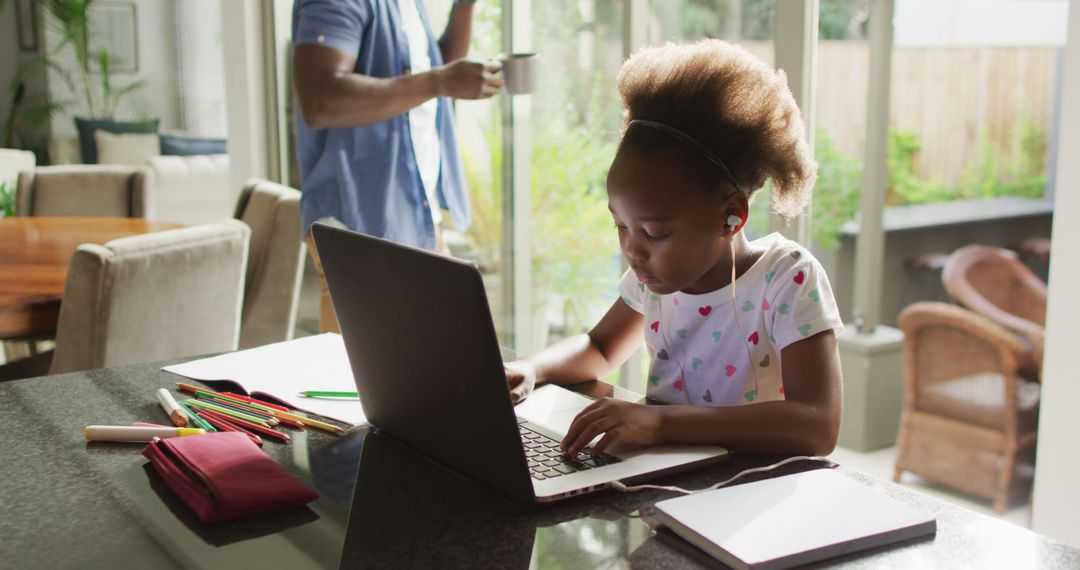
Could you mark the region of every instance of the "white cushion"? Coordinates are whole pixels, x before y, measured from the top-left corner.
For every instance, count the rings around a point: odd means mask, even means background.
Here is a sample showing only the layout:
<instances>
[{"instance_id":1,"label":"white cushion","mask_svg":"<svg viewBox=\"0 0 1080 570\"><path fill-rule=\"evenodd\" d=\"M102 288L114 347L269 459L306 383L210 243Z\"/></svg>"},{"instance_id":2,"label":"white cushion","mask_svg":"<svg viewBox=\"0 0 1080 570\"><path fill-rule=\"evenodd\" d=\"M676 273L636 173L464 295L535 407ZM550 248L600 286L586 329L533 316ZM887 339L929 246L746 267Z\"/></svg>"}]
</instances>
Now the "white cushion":
<instances>
[{"instance_id":1,"label":"white cushion","mask_svg":"<svg viewBox=\"0 0 1080 570\"><path fill-rule=\"evenodd\" d=\"M154 174L156 197L155 219L186 224L199 224L215 222L233 215L239 190L230 189L230 175L229 156L225 154L183 156L165 155L152 157L148 163Z\"/></svg>"},{"instance_id":2,"label":"white cushion","mask_svg":"<svg viewBox=\"0 0 1080 570\"><path fill-rule=\"evenodd\" d=\"M160 142L157 133L112 133L99 129L94 132L95 141L97 146L99 164L113 164L133 166L144 166L150 158L160 155Z\"/></svg>"},{"instance_id":3,"label":"white cushion","mask_svg":"<svg viewBox=\"0 0 1080 570\"><path fill-rule=\"evenodd\" d=\"M81 156L81 151L78 138L74 136L52 136L49 140L48 149L49 159L50 165L57 165L78 164L82 163Z\"/></svg>"},{"instance_id":4,"label":"white cushion","mask_svg":"<svg viewBox=\"0 0 1080 570\"><path fill-rule=\"evenodd\" d=\"M18 178L19 172L25 170L33 170L36 165L36 158L33 152L23 150L0 148L0 182L6 182L13 190Z\"/></svg>"}]
</instances>

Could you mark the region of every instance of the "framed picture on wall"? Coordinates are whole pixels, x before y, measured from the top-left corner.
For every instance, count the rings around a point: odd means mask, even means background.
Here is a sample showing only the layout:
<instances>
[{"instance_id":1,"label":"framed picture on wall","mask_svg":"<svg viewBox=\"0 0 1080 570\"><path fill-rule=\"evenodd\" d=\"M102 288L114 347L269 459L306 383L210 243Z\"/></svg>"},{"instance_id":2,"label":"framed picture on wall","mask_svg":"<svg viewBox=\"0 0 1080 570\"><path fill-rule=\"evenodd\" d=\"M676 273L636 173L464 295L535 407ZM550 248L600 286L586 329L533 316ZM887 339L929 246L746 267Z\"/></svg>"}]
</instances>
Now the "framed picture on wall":
<instances>
[{"instance_id":1,"label":"framed picture on wall","mask_svg":"<svg viewBox=\"0 0 1080 570\"><path fill-rule=\"evenodd\" d=\"M133 2L100 1L92 4L87 14L88 23L88 52L92 61L95 62L95 69L101 67L96 64L98 55L103 48L108 53L110 72L131 73L138 71L138 45L136 7Z\"/></svg>"},{"instance_id":2,"label":"framed picture on wall","mask_svg":"<svg viewBox=\"0 0 1080 570\"><path fill-rule=\"evenodd\" d=\"M22 51L34 52L39 49L38 31L36 6L34 0L16 0L15 5L17 32L19 49Z\"/></svg>"}]
</instances>

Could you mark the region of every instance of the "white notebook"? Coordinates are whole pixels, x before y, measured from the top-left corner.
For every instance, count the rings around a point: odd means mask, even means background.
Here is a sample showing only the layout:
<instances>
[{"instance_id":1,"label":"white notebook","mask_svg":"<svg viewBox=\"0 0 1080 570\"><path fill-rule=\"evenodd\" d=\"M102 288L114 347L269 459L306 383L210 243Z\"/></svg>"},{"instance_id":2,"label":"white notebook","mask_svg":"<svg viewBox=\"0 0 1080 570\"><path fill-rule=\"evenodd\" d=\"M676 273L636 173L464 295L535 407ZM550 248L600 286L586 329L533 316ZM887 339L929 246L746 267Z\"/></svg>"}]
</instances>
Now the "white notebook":
<instances>
[{"instance_id":1,"label":"white notebook","mask_svg":"<svg viewBox=\"0 0 1080 570\"><path fill-rule=\"evenodd\" d=\"M772 569L789 567L935 533L936 519L830 469L819 469L661 501L655 505L657 521L705 552L734 568Z\"/></svg>"},{"instance_id":2,"label":"white notebook","mask_svg":"<svg viewBox=\"0 0 1080 570\"><path fill-rule=\"evenodd\" d=\"M218 384L214 389L224 389L255 395L266 395L297 409L358 426L367 421L359 400L302 398L297 393L306 390L357 391L349 361L341 335L325 333L223 354L163 367L163 370L189 378L206 382L227 382L236 387L228 389Z\"/></svg>"}]
</instances>

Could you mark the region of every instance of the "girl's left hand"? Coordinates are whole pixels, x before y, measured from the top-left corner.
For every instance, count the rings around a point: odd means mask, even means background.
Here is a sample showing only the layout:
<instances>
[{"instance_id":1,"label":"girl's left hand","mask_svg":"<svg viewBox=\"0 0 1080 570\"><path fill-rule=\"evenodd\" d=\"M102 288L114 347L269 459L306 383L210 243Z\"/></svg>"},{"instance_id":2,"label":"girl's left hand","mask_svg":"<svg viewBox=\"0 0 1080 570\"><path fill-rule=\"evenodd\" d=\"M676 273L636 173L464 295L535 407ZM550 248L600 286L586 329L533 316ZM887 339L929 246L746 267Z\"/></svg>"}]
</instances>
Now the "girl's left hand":
<instances>
[{"instance_id":1,"label":"girl's left hand","mask_svg":"<svg viewBox=\"0 0 1080 570\"><path fill-rule=\"evenodd\" d=\"M585 408L573 421L562 443L562 447L565 453L574 456L598 435L604 434L593 448L593 453L600 453L613 443L626 443L642 445L652 445L660 442L661 411L655 406L650 406L609 398L603 398Z\"/></svg>"}]
</instances>

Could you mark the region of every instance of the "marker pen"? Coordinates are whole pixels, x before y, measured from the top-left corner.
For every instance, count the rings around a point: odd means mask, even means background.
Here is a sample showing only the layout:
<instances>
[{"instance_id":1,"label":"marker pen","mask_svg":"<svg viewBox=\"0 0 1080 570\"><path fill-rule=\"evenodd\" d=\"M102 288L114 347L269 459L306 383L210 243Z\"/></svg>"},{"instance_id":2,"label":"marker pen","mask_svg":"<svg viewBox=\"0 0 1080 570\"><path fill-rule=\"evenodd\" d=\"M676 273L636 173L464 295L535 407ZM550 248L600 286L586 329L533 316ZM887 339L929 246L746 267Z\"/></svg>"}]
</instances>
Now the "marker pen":
<instances>
[{"instance_id":1,"label":"marker pen","mask_svg":"<svg viewBox=\"0 0 1080 570\"><path fill-rule=\"evenodd\" d=\"M163 388L157 391L157 398L161 406L166 413L177 427L187 427L187 418L181 410L179 405L167 389Z\"/></svg>"},{"instance_id":2,"label":"marker pen","mask_svg":"<svg viewBox=\"0 0 1080 570\"><path fill-rule=\"evenodd\" d=\"M204 434L205 430L197 428L155 427L127 426L111 426L94 425L84 428L84 436L87 441L150 442L156 437L165 438Z\"/></svg>"}]
</instances>

